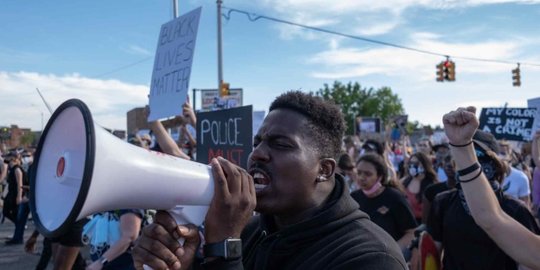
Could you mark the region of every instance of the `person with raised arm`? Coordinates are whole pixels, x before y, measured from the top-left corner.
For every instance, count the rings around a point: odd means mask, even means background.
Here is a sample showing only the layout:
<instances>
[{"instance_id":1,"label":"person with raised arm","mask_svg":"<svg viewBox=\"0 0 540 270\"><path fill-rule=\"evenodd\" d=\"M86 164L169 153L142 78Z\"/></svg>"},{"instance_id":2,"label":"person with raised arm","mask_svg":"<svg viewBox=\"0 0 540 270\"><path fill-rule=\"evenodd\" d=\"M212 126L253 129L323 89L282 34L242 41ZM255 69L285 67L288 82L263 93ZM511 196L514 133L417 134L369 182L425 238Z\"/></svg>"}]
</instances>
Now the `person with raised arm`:
<instances>
[{"instance_id":1,"label":"person with raised arm","mask_svg":"<svg viewBox=\"0 0 540 270\"><path fill-rule=\"evenodd\" d=\"M503 251L518 263L532 269L540 269L540 237L511 217L501 208L498 199L478 163L478 161L473 144L473 136L477 130L479 122L475 115L475 107L456 109L444 115L443 122L446 134L450 141L452 154L454 158L459 176L460 184L470 212L475 221ZM539 144L540 135L537 131L533 144ZM537 158L540 153L535 153Z\"/></svg>"}]
</instances>

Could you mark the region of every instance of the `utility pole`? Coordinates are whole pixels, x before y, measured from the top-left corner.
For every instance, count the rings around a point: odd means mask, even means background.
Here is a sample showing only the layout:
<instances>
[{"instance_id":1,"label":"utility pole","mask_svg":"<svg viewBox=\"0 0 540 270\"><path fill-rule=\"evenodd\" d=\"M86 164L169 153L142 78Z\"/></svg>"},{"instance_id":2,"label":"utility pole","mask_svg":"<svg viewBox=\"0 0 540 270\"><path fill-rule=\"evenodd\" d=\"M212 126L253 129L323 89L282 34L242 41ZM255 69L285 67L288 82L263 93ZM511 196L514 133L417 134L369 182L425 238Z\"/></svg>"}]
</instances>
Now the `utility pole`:
<instances>
[{"instance_id":1,"label":"utility pole","mask_svg":"<svg viewBox=\"0 0 540 270\"><path fill-rule=\"evenodd\" d=\"M177 18L178 16L178 0L172 0L173 2L173 18Z\"/></svg>"},{"instance_id":2,"label":"utility pole","mask_svg":"<svg viewBox=\"0 0 540 270\"><path fill-rule=\"evenodd\" d=\"M218 93L221 88L221 83L223 82L222 65L222 39L221 18L221 10L222 0L218 0L216 1L217 5L217 45L218 67L218 82L217 87Z\"/></svg>"}]
</instances>

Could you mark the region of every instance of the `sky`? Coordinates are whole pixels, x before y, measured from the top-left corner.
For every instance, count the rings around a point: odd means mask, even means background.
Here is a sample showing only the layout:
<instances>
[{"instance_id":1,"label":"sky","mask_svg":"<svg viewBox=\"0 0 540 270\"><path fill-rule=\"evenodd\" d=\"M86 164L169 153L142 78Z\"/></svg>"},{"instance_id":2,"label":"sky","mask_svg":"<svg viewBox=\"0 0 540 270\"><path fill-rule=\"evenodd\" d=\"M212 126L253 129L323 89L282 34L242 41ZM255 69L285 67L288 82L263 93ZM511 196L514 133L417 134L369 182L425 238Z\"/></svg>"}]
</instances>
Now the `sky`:
<instances>
[{"instance_id":1,"label":"sky","mask_svg":"<svg viewBox=\"0 0 540 270\"><path fill-rule=\"evenodd\" d=\"M297 23L370 39L450 56L456 64L456 82L435 82L435 65L444 60L443 56L426 54L310 30L262 19L251 22L246 15L235 13L223 19L223 76L232 88L244 88L243 105L253 105L254 110L266 110L275 97L289 90L316 91L326 84L356 82L367 88L389 87L400 97L409 120L426 125L440 125L443 114L460 106L495 107L527 107L527 99L540 97L540 0L519 1L501 0L396 0L374 1L352 0L256 0L252 1L224 0L224 6ZM172 0L17 1L3 0L0 9L0 126L16 125L40 131L51 115L37 93L37 87L53 109L67 99L78 98L88 105L96 122L108 128L126 130L126 111L147 104L153 64L161 25L173 18ZM191 0L178 2L180 15L202 6L202 11L191 72L190 89L208 89L217 87L217 11L215 1ZM512 87L511 70L517 66L521 62L521 87ZM467 60L463 58L476 58L508 61L504 63ZM200 100L191 98L200 109Z\"/></svg>"}]
</instances>

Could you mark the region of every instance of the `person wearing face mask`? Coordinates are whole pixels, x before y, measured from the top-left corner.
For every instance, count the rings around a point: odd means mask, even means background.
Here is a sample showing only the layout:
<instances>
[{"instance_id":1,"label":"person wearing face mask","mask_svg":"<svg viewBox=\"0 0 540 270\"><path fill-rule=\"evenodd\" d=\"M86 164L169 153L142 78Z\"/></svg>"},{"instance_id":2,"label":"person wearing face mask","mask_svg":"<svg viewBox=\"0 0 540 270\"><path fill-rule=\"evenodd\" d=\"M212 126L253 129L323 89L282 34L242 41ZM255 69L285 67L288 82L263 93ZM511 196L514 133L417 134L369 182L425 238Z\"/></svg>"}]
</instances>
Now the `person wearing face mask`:
<instances>
[{"instance_id":1,"label":"person wearing face mask","mask_svg":"<svg viewBox=\"0 0 540 270\"><path fill-rule=\"evenodd\" d=\"M351 193L351 196L357 201L360 206L360 210L368 214L373 222L381 227L394 238L404 253L406 260L409 245L414 236L414 230L417 226L415 218L407 200L402 191L399 183L392 181L386 181L387 169L386 163L380 156L373 154L367 154L360 157L356 165L357 175L357 185L360 189Z\"/></svg>"},{"instance_id":2,"label":"person wearing face mask","mask_svg":"<svg viewBox=\"0 0 540 270\"><path fill-rule=\"evenodd\" d=\"M14 245L23 243L23 235L29 211L27 192L24 188L24 186L28 186L26 172L21 168L22 158L20 152L13 150L8 155L9 159L8 186L9 190L6 199L6 208L11 208L7 217L15 223L15 229L13 237L5 242L6 245Z\"/></svg>"},{"instance_id":3,"label":"person wearing face mask","mask_svg":"<svg viewBox=\"0 0 540 270\"><path fill-rule=\"evenodd\" d=\"M444 142L433 146L433 150L435 151L435 155L434 168L437 173L438 180L441 182L445 182L449 179L444 169L445 159L450 156L450 152L449 145Z\"/></svg>"},{"instance_id":4,"label":"person wearing face mask","mask_svg":"<svg viewBox=\"0 0 540 270\"><path fill-rule=\"evenodd\" d=\"M402 179L402 183L405 188L405 192L409 203L412 207L415 218L418 223L422 223L422 200L424 192L428 186L439 182L437 178L437 175L428 156L421 152L417 152L411 156L407 163L408 173L409 175Z\"/></svg>"}]
</instances>

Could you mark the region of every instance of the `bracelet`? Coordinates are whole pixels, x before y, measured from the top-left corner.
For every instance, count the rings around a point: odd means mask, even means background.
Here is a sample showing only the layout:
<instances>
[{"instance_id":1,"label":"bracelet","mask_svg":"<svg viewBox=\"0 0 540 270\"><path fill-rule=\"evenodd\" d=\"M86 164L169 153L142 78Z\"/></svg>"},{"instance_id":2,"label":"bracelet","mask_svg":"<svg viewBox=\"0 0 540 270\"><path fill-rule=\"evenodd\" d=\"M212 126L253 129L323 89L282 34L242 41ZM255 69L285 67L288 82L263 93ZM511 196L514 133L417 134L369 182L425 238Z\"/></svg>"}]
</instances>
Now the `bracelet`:
<instances>
[{"instance_id":1,"label":"bracelet","mask_svg":"<svg viewBox=\"0 0 540 270\"><path fill-rule=\"evenodd\" d=\"M468 143L460 145L453 144L449 142L448 144L451 146L456 147L465 147L473 143L472 139L471 141L468 142Z\"/></svg>"},{"instance_id":2,"label":"bracelet","mask_svg":"<svg viewBox=\"0 0 540 270\"><path fill-rule=\"evenodd\" d=\"M467 183L472 181L476 179L482 174L483 170L480 170L480 171L477 175L470 179L466 180L462 180L458 178L460 183Z\"/></svg>"},{"instance_id":3,"label":"bracelet","mask_svg":"<svg viewBox=\"0 0 540 270\"><path fill-rule=\"evenodd\" d=\"M472 165L464 169L460 170L457 171L458 176L464 176L468 174L473 172L479 168L480 168L480 166L477 162Z\"/></svg>"}]
</instances>

